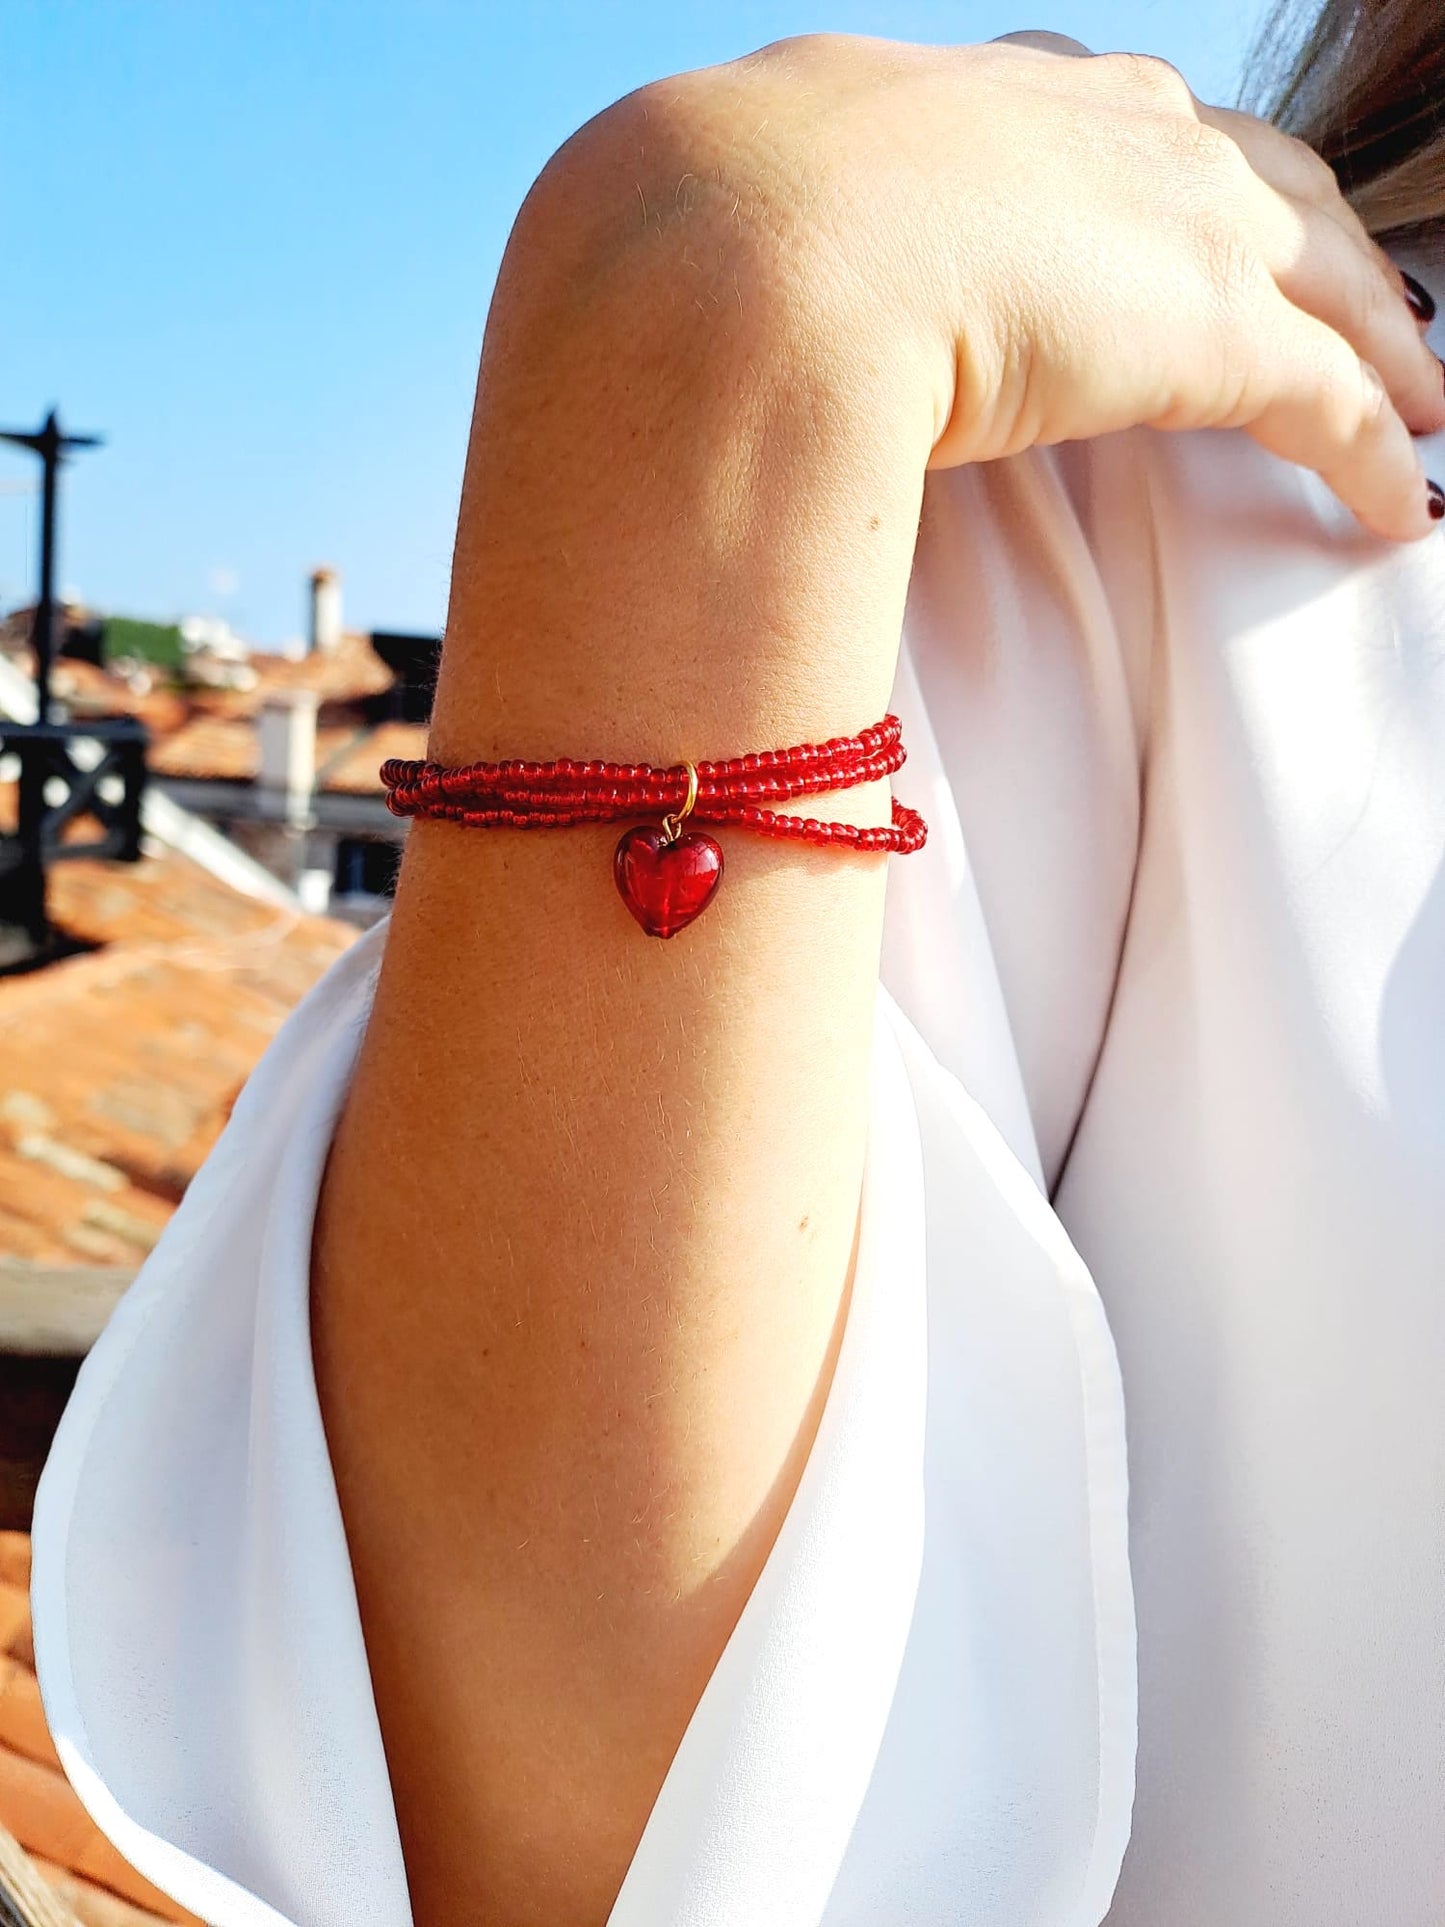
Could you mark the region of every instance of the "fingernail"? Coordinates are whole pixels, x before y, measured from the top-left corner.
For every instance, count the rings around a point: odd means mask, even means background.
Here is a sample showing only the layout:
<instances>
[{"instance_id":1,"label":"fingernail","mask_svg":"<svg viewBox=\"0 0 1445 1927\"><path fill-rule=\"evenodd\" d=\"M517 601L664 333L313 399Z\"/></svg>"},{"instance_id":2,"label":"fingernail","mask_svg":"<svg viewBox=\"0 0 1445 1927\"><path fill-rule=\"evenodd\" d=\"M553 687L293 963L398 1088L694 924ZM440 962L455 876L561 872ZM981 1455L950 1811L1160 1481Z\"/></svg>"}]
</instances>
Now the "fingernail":
<instances>
[{"instance_id":1,"label":"fingernail","mask_svg":"<svg viewBox=\"0 0 1445 1927\"><path fill-rule=\"evenodd\" d=\"M1426 325L1433 320L1437 311L1437 304L1428 290L1413 276L1402 272L1406 300L1417 319Z\"/></svg>"},{"instance_id":2,"label":"fingernail","mask_svg":"<svg viewBox=\"0 0 1445 1927\"><path fill-rule=\"evenodd\" d=\"M1445 490L1433 480L1427 480L1427 501L1429 514L1434 521L1445 520Z\"/></svg>"}]
</instances>

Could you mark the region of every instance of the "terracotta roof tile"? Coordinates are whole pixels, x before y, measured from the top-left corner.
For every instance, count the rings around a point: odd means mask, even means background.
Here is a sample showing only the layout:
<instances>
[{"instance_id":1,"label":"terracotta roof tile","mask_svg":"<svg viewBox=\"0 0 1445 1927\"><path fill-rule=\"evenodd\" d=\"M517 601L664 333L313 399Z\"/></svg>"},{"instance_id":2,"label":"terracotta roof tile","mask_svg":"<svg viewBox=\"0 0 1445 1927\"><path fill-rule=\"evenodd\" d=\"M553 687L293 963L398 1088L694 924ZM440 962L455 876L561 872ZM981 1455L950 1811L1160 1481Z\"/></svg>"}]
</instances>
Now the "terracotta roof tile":
<instances>
[{"instance_id":1,"label":"terracotta roof tile","mask_svg":"<svg viewBox=\"0 0 1445 1927\"><path fill-rule=\"evenodd\" d=\"M0 1745L43 1765L59 1770L60 1762L46 1723L35 1675L22 1661L6 1657L0 1664Z\"/></svg>"},{"instance_id":2,"label":"terracotta roof tile","mask_svg":"<svg viewBox=\"0 0 1445 1927\"><path fill-rule=\"evenodd\" d=\"M102 946L26 975L0 979L0 1256L51 1264L137 1267L226 1121L235 1094L290 1009L355 937L355 930L332 920L286 912L242 896L176 853L165 852L129 866L77 859L53 867L50 884L52 916L73 937Z\"/></svg>"},{"instance_id":3,"label":"terracotta roof tile","mask_svg":"<svg viewBox=\"0 0 1445 1927\"><path fill-rule=\"evenodd\" d=\"M29 1537L18 1533L0 1533L0 1559L9 1657L0 1662L0 1822L35 1859L40 1870L87 1927L151 1927L154 1922L195 1923L196 1917L181 1909L126 1862L92 1822L63 1775L45 1723L33 1671L31 1648L28 1598L12 1581L28 1571Z\"/></svg>"},{"instance_id":4,"label":"terracotta roof tile","mask_svg":"<svg viewBox=\"0 0 1445 1927\"><path fill-rule=\"evenodd\" d=\"M381 794L379 773L380 765L388 759L421 760L425 755L428 731L424 724L384 723L355 737L347 748L328 762L324 761L318 748L319 787L327 792L366 793Z\"/></svg>"},{"instance_id":5,"label":"terracotta roof tile","mask_svg":"<svg viewBox=\"0 0 1445 1927\"><path fill-rule=\"evenodd\" d=\"M56 1896L68 1906L80 1927L154 1927L164 1917L132 1905L100 1887L39 1856L30 1855L31 1862Z\"/></svg>"},{"instance_id":6,"label":"terracotta roof tile","mask_svg":"<svg viewBox=\"0 0 1445 1927\"><path fill-rule=\"evenodd\" d=\"M98 946L27 975L0 979L0 1260L26 1259L43 1268L137 1266L224 1123L235 1093L290 1009L357 934L348 925L276 909L243 897L182 856L166 851L129 867L77 858L54 866L50 880L51 916L78 941ZM194 1921L126 1863L90 1820L59 1768L36 1685L28 1600L29 1542L25 1534L0 1531L0 1819L82 1927L149 1927Z\"/></svg>"},{"instance_id":7,"label":"terracotta roof tile","mask_svg":"<svg viewBox=\"0 0 1445 1927\"><path fill-rule=\"evenodd\" d=\"M183 695L161 685L142 692L132 689L125 681L95 664L78 658L60 657L52 667L52 688L55 695L63 700L77 718L122 715L137 716L153 733L160 734L176 729L187 717L188 705Z\"/></svg>"},{"instance_id":8,"label":"terracotta roof tile","mask_svg":"<svg viewBox=\"0 0 1445 1927\"><path fill-rule=\"evenodd\" d=\"M44 1879L35 1861L8 1830L0 1826L0 1892L4 1901L4 1918L15 1927L83 1927L72 1909Z\"/></svg>"},{"instance_id":9,"label":"terracotta roof tile","mask_svg":"<svg viewBox=\"0 0 1445 1927\"><path fill-rule=\"evenodd\" d=\"M254 780L258 765L258 739L254 723L247 718L204 715L193 715L172 731L153 742L148 753L148 765L156 774L247 781Z\"/></svg>"},{"instance_id":10,"label":"terracotta roof tile","mask_svg":"<svg viewBox=\"0 0 1445 1927\"><path fill-rule=\"evenodd\" d=\"M7 1583L0 1583L0 1649L9 1654L16 1639L28 1636L29 1616L28 1592L25 1588Z\"/></svg>"},{"instance_id":11,"label":"terracotta roof tile","mask_svg":"<svg viewBox=\"0 0 1445 1927\"><path fill-rule=\"evenodd\" d=\"M254 782L259 770L259 738L253 717L198 714L189 718L182 726L154 740L148 753L148 766L158 775L183 778ZM316 751L318 767L353 741L355 731L343 725L331 724L317 728Z\"/></svg>"},{"instance_id":12,"label":"terracotta roof tile","mask_svg":"<svg viewBox=\"0 0 1445 1927\"><path fill-rule=\"evenodd\" d=\"M334 652L310 654L297 658L262 652L254 653L248 661L257 678L249 689L192 690L187 692L195 707L211 715L230 717L253 717L268 699L294 691L312 691L323 705L354 703L392 688L396 675L372 647L367 636L349 631Z\"/></svg>"}]
</instances>

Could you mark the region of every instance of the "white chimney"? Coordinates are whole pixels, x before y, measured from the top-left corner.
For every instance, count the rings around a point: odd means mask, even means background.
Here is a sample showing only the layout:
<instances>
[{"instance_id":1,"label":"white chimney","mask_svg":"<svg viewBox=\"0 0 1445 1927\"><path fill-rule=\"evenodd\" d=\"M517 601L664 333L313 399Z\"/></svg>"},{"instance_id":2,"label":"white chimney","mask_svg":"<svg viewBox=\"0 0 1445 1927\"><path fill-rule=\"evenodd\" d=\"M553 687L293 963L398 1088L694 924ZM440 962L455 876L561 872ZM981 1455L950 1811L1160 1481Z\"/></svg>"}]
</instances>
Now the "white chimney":
<instances>
[{"instance_id":1,"label":"white chimney","mask_svg":"<svg viewBox=\"0 0 1445 1927\"><path fill-rule=\"evenodd\" d=\"M259 756L258 785L284 799L286 815L291 820L303 820L309 815L316 770L316 731L318 698L314 691L298 690L268 699L261 707L257 720Z\"/></svg>"},{"instance_id":2,"label":"white chimney","mask_svg":"<svg viewBox=\"0 0 1445 1927\"><path fill-rule=\"evenodd\" d=\"M342 636L342 589L339 573L328 567L319 567L310 576L310 648L312 652L333 653L340 647Z\"/></svg>"}]
</instances>

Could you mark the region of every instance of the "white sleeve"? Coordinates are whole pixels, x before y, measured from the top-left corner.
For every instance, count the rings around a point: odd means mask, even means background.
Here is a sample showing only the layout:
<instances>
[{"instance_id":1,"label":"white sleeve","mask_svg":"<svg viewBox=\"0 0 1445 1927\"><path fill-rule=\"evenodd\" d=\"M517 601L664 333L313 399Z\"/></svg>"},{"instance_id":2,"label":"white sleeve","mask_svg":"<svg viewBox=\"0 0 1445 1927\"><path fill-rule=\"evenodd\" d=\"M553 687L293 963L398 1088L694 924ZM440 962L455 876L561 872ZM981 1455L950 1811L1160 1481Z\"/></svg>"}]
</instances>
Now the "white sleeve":
<instances>
[{"instance_id":1,"label":"white sleeve","mask_svg":"<svg viewBox=\"0 0 1445 1927\"><path fill-rule=\"evenodd\" d=\"M912 757L897 785L932 821L928 856L893 861L886 988L879 990L860 1255L838 1367L814 1448L779 1538L687 1730L613 1912L610 1927L876 1927L883 1920L947 1927L965 1921L1092 1927L1106 1910L1128 1833L1135 1715L1122 1404L1110 1338L1094 1288L1043 1194L1028 1084L1015 1043L1016 961L999 969L951 785L953 726L936 656L951 631L1004 674L1015 627L1043 633L1017 597L1084 635L1076 673L1101 675L1103 609L1052 573L1086 554L1077 512L1052 460L931 493L903 673ZM35 1532L34 1628L42 1692L65 1767L100 1825L143 1873L218 1927L410 1927L405 1881L340 1517L312 1378L307 1305L310 1227L325 1153L368 1009L385 928L358 943L296 1010L248 1084L229 1127L82 1373L38 1496ZM1088 997L1100 998L1113 908L1099 918ZM984 556L954 579L950 558L963 533ZM1120 781L1096 806L1122 809Z\"/></svg>"}]
</instances>

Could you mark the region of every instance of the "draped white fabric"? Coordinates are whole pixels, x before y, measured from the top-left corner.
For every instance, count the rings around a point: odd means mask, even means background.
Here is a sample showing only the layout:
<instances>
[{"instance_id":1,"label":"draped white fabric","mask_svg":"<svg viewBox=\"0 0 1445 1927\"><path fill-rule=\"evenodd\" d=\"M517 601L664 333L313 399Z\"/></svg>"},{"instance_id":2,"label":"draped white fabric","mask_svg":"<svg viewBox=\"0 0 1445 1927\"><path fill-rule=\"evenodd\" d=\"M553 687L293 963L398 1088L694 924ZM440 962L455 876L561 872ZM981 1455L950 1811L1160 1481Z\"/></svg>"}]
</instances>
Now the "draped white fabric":
<instances>
[{"instance_id":1,"label":"draped white fabric","mask_svg":"<svg viewBox=\"0 0 1445 1927\"><path fill-rule=\"evenodd\" d=\"M821 1430L778 1542L687 1731L616 1905L620 1927L1186 1927L1436 1927L1445 1909L1445 1398L1445 541L1396 550L1365 536L1315 479L1230 436L1139 432L930 479L896 696L911 757L897 787L930 821L928 849L891 867L857 1287ZM308 1351L307 1258L314 1195L385 938L361 941L293 1015L82 1376L39 1496L34 1599L41 1687L67 1770L99 1822L143 1872L219 1927L409 1927L404 1871ZM1445 480L1445 437L1426 461Z\"/></svg>"}]
</instances>

